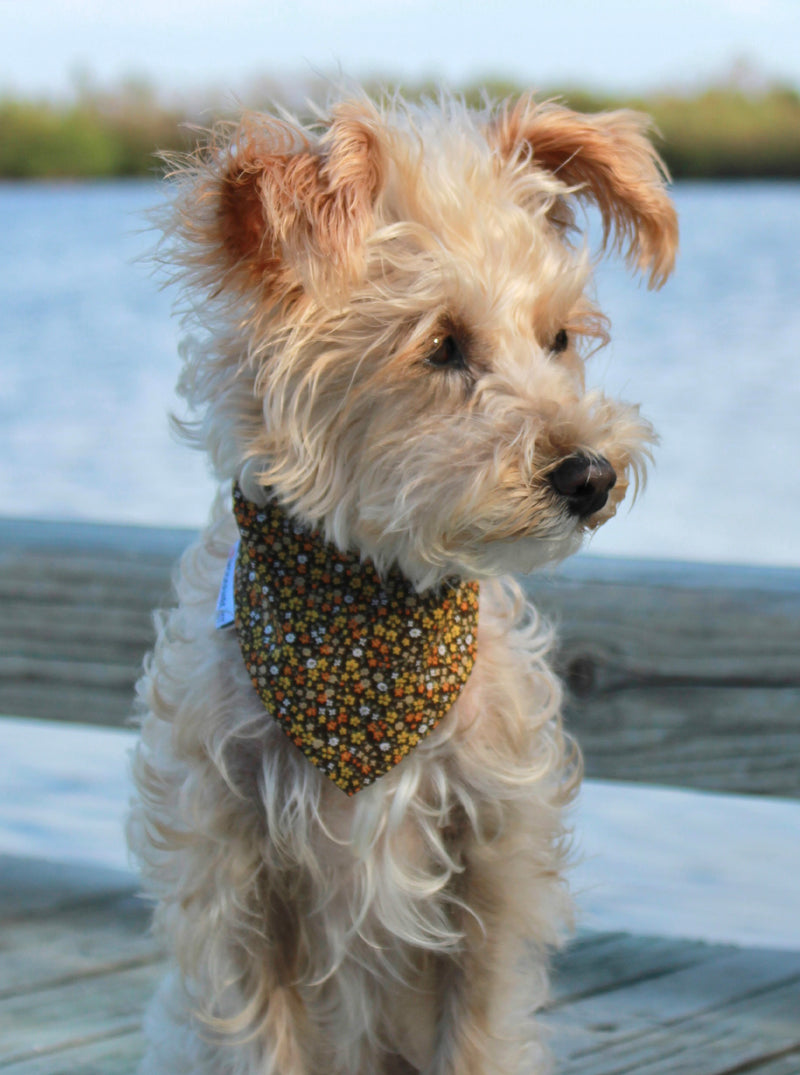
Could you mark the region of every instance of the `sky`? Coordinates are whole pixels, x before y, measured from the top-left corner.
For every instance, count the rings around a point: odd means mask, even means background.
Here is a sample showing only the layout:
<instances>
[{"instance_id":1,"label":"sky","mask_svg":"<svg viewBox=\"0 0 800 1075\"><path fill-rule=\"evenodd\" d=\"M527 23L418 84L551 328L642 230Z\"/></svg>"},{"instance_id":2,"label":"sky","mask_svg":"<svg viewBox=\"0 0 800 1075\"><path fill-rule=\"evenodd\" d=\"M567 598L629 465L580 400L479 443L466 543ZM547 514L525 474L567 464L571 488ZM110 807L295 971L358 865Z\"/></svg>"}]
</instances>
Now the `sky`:
<instances>
[{"instance_id":1,"label":"sky","mask_svg":"<svg viewBox=\"0 0 800 1075\"><path fill-rule=\"evenodd\" d=\"M575 84L626 92L696 85L724 75L738 61L746 60L755 70L800 87L800 0L497 0L237 0L0 0L0 92L55 96L66 94L81 76L106 87L129 77L146 78L164 91L186 92L208 87L236 94L258 77L283 79L288 76L341 75L355 79L372 76L412 80L427 77L456 84L491 77L509 77L534 89Z\"/></svg>"}]
</instances>

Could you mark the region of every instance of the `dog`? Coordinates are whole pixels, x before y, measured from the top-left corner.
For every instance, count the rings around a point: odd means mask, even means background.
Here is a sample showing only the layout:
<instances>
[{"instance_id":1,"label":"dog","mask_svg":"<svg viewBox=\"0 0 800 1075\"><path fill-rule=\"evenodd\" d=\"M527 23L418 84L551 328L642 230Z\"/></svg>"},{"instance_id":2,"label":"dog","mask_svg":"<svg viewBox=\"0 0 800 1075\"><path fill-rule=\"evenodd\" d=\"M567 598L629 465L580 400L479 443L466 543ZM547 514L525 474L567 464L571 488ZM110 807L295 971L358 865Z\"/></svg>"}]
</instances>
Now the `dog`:
<instances>
[{"instance_id":1,"label":"dog","mask_svg":"<svg viewBox=\"0 0 800 1075\"><path fill-rule=\"evenodd\" d=\"M137 793L128 830L172 965L146 1016L146 1075L507 1075L549 1070L548 1048L536 1014L548 1000L548 955L569 931L567 810L581 777L580 755L560 720L562 688L547 660L553 637L510 576L556 563L614 514L627 489L642 481L655 433L636 407L584 387L584 357L606 337L606 320L589 295L593 258L575 222L584 203L600 209L604 249L616 251L658 287L673 269L678 230L664 167L649 138L647 118L625 110L586 116L529 95L475 112L454 96L412 105L394 97L375 103L359 92L343 96L306 126L287 116L250 115L215 130L195 154L174 164L161 258L183 280L187 329L179 388L192 410L183 435L207 453L221 489L204 533L179 564L176 608L158 618L158 637L138 687L142 732L133 763Z\"/></svg>"}]
</instances>

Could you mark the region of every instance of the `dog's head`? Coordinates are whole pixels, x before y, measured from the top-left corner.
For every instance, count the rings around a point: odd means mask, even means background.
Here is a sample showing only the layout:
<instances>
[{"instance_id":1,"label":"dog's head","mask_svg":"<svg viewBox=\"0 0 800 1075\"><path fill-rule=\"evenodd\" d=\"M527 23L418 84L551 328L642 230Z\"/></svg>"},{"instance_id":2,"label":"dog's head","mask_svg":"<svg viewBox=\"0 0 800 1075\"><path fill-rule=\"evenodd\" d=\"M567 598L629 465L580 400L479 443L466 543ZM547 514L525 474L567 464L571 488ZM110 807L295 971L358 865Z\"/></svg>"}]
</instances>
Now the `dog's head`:
<instances>
[{"instance_id":1,"label":"dog's head","mask_svg":"<svg viewBox=\"0 0 800 1075\"><path fill-rule=\"evenodd\" d=\"M585 117L557 105L524 100L478 116L452 99L417 109L396 102L381 108L363 99L337 105L315 133L285 120L251 115L178 169L173 251L193 288L191 311L203 330L188 347L182 390L200 415L196 430L222 477L236 477L253 500L270 488L295 515L319 527L341 547L357 548L381 566L395 563L421 587L450 575L532 568L575 551L583 534L612 516L630 482L640 480L652 432L636 408L585 390L583 360L588 348L605 334L604 319L585 294L592 263L583 245L575 242L575 206L592 201L602 214L604 245L617 249L659 286L672 269L677 240L676 216L664 188L664 168L647 138L645 118L625 111Z\"/></svg>"}]
</instances>

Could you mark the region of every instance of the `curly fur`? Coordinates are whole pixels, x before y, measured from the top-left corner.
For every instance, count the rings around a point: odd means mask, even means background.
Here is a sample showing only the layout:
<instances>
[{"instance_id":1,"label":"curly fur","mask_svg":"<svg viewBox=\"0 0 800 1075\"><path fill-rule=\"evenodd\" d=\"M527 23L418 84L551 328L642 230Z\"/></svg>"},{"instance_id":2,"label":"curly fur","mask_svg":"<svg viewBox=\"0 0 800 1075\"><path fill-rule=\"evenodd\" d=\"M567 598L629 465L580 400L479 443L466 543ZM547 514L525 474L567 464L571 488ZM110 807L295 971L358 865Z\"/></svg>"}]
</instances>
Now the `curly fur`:
<instances>
[{"instance_id":1,"label":"curly fur","mask_svg":"<svg viewBox=\"0 0 800 1075\"><path fill-rule=\"evenodd\" d=\"M177 162L163 258L185 278L187 333L180 389L198 416L183 432L208 454L223 487L207 530L180 562L176 608L159 619L158 641L138 687L144 721L133 767L138 791L129 833L175 966L148 1015L147 1075L391 1075L502 1075L546 1070L546 1052L531 1015L547 1000L547 954L570 922L563 874L568 844L564 813L580 778L580 760L560 721L561 687L546 661L552 635L503 573L551 563L577 549L584 532L610 518L631 480L641 479L652 432L635 407L584 390L581 339L604 338L604 320L586 295L591 259L571 240L575 199L597 202L610 237L658 284L671 269L677 233L658 158L630 113L591 118L529 100L478 116L449 98L419 108L357 99L340 103L312 130L287 119L248 115L237 127L219 129L195 157ZM473 675L445 720L394 770L350 799L306 761L264 709L252 688L233 633L214 629L214 605L235 527L227 501L232 479L257 503L270 495L342 549L356 549L382 569L396 564L421 591L453 575L482 578L478 655ZM549 479L556 465L577 451L608 459L619 477L605 508L582 520L570 512ZM443 335L458 340L464 368L437 369L428 358ZM552 340L563 329L570 343L555 354Z\"/></svg>"}]
</instances>

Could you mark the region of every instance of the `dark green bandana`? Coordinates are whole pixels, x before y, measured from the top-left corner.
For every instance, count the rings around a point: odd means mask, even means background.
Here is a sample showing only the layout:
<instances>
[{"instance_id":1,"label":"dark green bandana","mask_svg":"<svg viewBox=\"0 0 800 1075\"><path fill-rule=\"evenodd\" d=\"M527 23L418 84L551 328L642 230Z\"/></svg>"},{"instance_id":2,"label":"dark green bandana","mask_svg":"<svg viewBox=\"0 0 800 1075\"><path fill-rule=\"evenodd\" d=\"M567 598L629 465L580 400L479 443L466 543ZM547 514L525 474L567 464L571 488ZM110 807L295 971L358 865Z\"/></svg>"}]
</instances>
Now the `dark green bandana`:
<instances>
[{"instance_id":1,"label":"dark green bandana","mask_svg":"<svg viewBox=\"0 0 800 1075\"><path fill-rule=\"evenodd\" d=\"M362 563L356 554L340 552L317 533L305 530L273 501L263 508L246 500L237 486L234 491L234 510L240 533L234 580L235 623L244 661L261 700L288 736L320 770L349 795L361 790L400 762L448 713L472 671L476 653L479 583L467 582L419 595L396 569L381 579L371 562Z\"/></svg>"}]
</instances>

